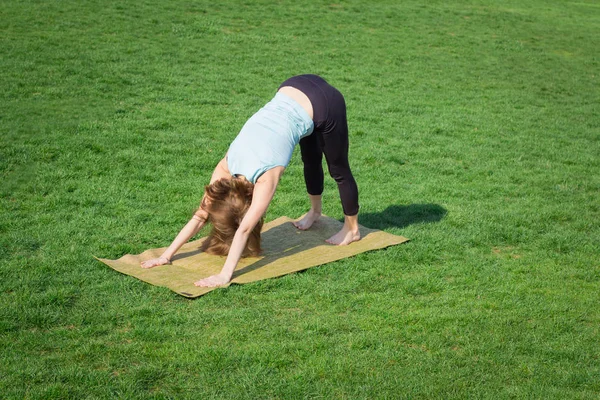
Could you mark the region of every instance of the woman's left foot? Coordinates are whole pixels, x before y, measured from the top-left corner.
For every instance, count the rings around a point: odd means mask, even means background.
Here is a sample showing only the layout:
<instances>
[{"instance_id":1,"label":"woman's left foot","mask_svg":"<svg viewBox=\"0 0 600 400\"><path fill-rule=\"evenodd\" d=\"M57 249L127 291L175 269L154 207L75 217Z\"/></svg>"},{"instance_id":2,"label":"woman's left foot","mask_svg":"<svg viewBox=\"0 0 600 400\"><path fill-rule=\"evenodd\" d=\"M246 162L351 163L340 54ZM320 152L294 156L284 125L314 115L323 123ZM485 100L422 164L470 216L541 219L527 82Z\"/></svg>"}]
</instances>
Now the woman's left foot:
<instances>
[{"instance_id":1,"label":"woman's left foot","mask_svg":"<svg viewBox=\"0 0 600 400\"><path fill-rule=\"evenodd\" d=\"M354 231L344 226L338 233L326 240L327 243L335 245L346 245L356 241L360 240L360 234L358 230Z\"/></svg>"},{"instance_id":2,"label":"woman's left foot","mask_svg":"<svg viewBox=\"0 0 600 400\"><path fill-rule=\"evenodd\" d=\"M319 212L313 211L313 209L312 209L299 221L297 221L293 222L294 226L299 229L302 230L308 230L313 224L316 221L321 217L321 213Z\"/></svg>"}]
</instances>

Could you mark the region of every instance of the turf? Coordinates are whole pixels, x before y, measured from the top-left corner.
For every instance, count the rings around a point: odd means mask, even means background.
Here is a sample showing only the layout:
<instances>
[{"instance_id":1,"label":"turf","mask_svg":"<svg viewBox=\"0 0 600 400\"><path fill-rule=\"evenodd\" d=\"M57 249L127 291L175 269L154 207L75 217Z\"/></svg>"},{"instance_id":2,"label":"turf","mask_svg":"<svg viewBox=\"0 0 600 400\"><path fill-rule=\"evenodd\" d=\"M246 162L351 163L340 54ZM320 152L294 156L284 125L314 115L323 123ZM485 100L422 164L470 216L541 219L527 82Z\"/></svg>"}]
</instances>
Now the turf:
<instances>
[{"instance_id":1,"label":"turf","mask_svg":"<svg viewBox=\"0 0 600 400\"><path fill-rule=\"evenodd\" d=\"M0 175L0 393L7 398L324 398L328 399L415 398L597 398L600 394L600 251L600 116L599 57L600 7L596 1L364 1L324 2L92 1L7 1L0 11ZM349 115L351 164L361 192L361 224L412 238L410 243L340 261L286 277L218 290L194 302L119 274L95 261L93 255L110 258L167 245L192 214L213 168L248 117L270 99L280 82L299 72L321 74L345 94ZM307 208L299 154L295 154L266 217L300 216ZM341 219L341 208L332 179L326 181L324 213Z\"/></svg>"}]
</instances>

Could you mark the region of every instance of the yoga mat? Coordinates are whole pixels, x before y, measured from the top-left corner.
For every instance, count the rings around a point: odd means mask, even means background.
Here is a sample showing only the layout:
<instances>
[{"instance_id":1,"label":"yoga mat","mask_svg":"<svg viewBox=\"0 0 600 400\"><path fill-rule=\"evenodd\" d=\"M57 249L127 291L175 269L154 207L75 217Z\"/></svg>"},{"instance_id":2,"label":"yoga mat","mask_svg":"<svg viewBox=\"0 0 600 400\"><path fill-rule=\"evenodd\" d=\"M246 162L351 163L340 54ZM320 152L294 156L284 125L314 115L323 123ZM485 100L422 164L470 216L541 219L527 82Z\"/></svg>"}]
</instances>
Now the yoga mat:
<instances>
[{"instance_id":1,"label":"yoga mat","mask_svg":"<svg viewBox=\"0 0 600 400\"><path fill-rule=\"evenodd\" d=\"M381 231L360 226L361 240L344 246L330 245L324 241L340 230L343 223L323 215L308 231L301 231L294 227L291 218L281 217L263 225L262 238L263 254L259 257L247 257L240 260L230 283L241 284L281 276L356 255L363 252L400 244L409 240L402 236L394 235ZM201 238L184 245L172 259L172 264L146 269L140 267L140 262L160 256L166 248L150 249L138 255L126 255L116 260L97 258L101 262L120 272L137 278L153 285L166 287L183 296L193 298L219 288L203 288L194 286L194 282L206 277L219 273L227 257L206 254L199 250L201 243L207 238Z\"/></svg>"}]
</instances>

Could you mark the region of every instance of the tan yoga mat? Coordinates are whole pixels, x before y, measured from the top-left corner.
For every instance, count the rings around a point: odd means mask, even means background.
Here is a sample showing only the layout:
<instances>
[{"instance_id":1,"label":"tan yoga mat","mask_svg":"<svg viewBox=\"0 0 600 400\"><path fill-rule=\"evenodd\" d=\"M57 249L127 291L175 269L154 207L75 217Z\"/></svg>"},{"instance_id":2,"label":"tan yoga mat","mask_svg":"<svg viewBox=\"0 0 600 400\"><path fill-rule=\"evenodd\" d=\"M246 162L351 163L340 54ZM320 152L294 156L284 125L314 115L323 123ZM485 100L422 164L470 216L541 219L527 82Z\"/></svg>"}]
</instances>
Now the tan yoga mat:
<instances>
[{"instance_id":1,"label":"tan yoga mat","mask_svg":"<svg viewBox=\"0 0 600 400\"><path fill-rule=\"evenodd\" d=\"M241 259L233 275L231 283L241 284L281 276L356 255L360 253L403 243L410 240L402 236L394 235L381 231L360 226L361 240L345 246L330 245L324 241L340 230L343 224L335 219L323 216L308 231L300 231L292 224L293 220L287 217L281 217L263 225L262 238L263 254L259 257L250 257ZM153 285L166 287L183 296L191 298L200 296L215 289L195 287L193 283L203 278L219 273L227 257L210 255L200 251L200 245L207 238L201 238L184 245L172 259L172 264L146 269L140 267L140 262L160 256L166 248L150 249L138 255L126 255L117 260L97 258L101 262L120 272L137 278Z\"/></svg>"}]
</instances>

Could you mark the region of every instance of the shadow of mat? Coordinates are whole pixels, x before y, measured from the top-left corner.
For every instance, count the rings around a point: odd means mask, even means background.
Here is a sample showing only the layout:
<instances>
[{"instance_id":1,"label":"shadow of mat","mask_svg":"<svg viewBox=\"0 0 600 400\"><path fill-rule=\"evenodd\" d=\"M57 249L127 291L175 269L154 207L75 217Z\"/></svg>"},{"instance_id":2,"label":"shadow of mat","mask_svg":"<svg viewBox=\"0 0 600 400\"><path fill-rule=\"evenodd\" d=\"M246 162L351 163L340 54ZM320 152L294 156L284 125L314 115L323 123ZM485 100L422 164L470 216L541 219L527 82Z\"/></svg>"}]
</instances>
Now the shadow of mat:
<instances>
[{"instance_id":1,"label":"shadow of mat","mask_svg":"<svg viewBox=\"0 0 600 400\"><path fill-rule=\"evenodd\" d=\"M387 247L409 241L405 237L391 234L378 230L360 226L361 240L346 246L336 246L327 244L325 240L340 230L343 224L335 219L324 216L307 231L300 231L293 226L291 218L281 217L264 225L262 233L263 254L259 257L250 257L241 259L234 273L230 284L234 283L241 284L281 276L356 255L363 252ZM190 298L198 297L216 288L200 288L193 285L194 281L219 273L227 257L210 255L200 251L200 246L206 238L202 238L184 245L173 259L172 264L146 269L139 267L142 261L160 256L166 248L150 249L138 255L128 254L116 260L97 258L101 262L120 272L137 278L153 285L166 287L183 296Z\"/></svg>"}]
</instances>

